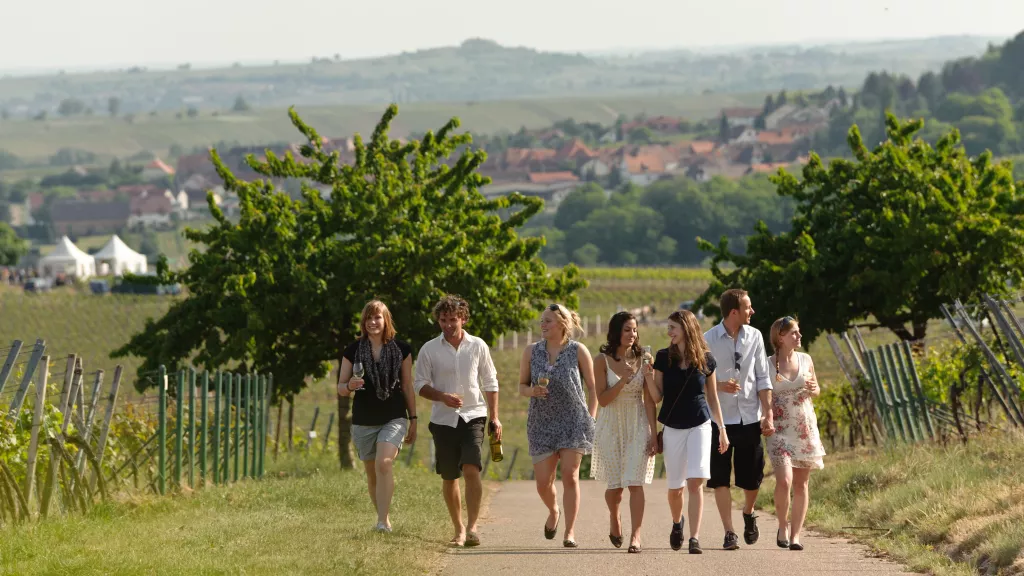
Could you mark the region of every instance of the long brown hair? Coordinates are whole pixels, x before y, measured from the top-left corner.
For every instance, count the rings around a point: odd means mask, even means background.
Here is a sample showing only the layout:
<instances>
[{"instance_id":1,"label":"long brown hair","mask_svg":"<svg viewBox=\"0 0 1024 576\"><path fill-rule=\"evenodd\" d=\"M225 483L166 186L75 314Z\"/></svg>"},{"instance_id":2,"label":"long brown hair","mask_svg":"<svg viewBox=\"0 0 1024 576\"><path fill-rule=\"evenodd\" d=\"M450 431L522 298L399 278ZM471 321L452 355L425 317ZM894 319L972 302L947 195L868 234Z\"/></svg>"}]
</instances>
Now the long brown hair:
<instances>
[{"instance_id":1,"label":"long brown hair","mask_svg":"<svg viewBox=\"0 0 1024 576\"><path fill-rule=\"evenodd\" d=\"M611 357L616 361L621 360L616 357L617 351L621 344L622 332L625 324L631 320L636 322L636 316L627 311L620 311L613 315L609 322L608 331L605 343L601 345L600 352ZM639 358L642 353L642 348L640 344L639 333L631 346L631 348L634 358Z\"/></svg>"},{"instance_id":2,"label":"long brown hair","mask_svg":"<svg viewBox=\"0 0 1024 576\"><path fill-rule=\"evenodd\" d=\"M392 316L386 305L382 301L374 299L368 302L364 307L361 316L360 327L361 333L360 338L367 339L368 335L366 328L367 321L372 314L379 312L383 317L384 324L382 328L382 339L383 343L387 343L396 337L396 330Z\"/></svg>"},{"instance_id":3,"label":"long brown hair","mask_svg":"<svg viewBox=\"0 0 1024 576\"><path fill-rule=\"evenodd\" d=\"M669 344L669 359L674 366L685 360L687 366L696 368L705 373L707 369L706 357L710 351L705 341L698 321L693 313L688 310L676 310L668 317L668 321L676 323L682 327L684 338L683 347L684 349L681 356L677 346Z\"/></svg>"}]
</instances>

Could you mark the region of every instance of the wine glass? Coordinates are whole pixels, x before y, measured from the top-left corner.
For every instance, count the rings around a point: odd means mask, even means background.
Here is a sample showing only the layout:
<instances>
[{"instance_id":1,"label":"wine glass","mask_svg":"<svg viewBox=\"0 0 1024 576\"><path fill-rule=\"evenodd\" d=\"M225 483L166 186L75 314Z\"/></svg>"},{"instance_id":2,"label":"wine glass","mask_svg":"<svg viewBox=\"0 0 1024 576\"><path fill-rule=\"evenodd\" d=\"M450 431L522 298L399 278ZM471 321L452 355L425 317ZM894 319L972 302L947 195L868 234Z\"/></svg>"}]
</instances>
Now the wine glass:
<instances>
[{"instance_id":1,"label":"wine glass","mask_svg":"<svg viewBox=\"0 0 1024 576\"><path fill-rule=\"evenodd\" d=\"M353 363L353 375L358 379L362 380L364 375L364 369L362 363L357 361ZM357 392L363 388L360 388L356 390Z\"/></svg>"},{"instance_id":2,"label":"wine glass","mask_svg":"<svg viewBox=\"0 0 1024 576\"><path fill-rule=\"evenodd\" d=\"M537 386L546 390L548 387L549 383L550 367L542 373L538 379ZM542 399L546 398L545 396L541 396L538 398Z\"/></svg>"}]
</instances>

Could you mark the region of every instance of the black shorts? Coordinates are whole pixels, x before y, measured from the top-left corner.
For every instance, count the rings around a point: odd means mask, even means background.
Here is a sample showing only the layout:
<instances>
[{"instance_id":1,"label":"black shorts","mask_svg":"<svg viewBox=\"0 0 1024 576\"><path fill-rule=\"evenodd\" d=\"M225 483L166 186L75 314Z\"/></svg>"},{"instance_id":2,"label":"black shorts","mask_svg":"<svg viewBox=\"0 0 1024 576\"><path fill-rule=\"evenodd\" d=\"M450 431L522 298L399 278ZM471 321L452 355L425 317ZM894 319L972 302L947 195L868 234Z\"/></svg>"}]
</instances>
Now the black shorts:
<instances>
[{"instance_id":1,"label":"black shorts","mask_svg":"<svg viewBox=\"0 0 1024 576\"><path fill-rule=\"evenodd\" d=\"M745 490L758 490L763 480L765 462L760 423L756 422L751 424L726 425L730 446L724 454L719 453L719 429L716 423L712 423L711 462L710 460L711 476L707 484L707 488L730 487L730 476L735 467L735 486Z\"/></svg>"},{"instance_id":2,"label":"black shorts","mask_svg":"<svg viewBox=\"0 0 1024 576\"><path fill-rule=\"evenodd\" d=\"M462 476L462 467L468 465L476 466L478 470L482 469L481 448L483 442L486 417L480 417L466 422L460 417L455 428L430 422L428 428L432 435L435 448L435 471L445 480L456 480Z\"/></svg>"}]
</instances>

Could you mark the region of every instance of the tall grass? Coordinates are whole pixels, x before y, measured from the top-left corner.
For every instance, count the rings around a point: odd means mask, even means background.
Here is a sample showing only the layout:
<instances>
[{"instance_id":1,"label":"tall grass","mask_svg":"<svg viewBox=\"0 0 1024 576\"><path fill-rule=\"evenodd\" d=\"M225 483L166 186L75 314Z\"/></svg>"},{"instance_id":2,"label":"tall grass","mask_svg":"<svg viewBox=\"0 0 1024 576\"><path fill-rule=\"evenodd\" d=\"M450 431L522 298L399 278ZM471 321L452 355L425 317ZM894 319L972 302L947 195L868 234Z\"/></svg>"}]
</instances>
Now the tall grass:
<instances>
[{"instance_id":1,"label":"tall grass","mask_svg":"<svg viewBox=\"0 0 1024 576\"><path fill-rule=\"evenodd\" d=\"M1018 433L993 432L972 437L970 444L901 446L884 449L850 451L827 457L825 470L812 472L810 484L811 504L807 523L825 533L854 535L917 570L941 576L975 574L1024 574L1024 436ZM762 487L758 505L771 510L774 478L768 478Z\"/></svg>"}]
</instances>

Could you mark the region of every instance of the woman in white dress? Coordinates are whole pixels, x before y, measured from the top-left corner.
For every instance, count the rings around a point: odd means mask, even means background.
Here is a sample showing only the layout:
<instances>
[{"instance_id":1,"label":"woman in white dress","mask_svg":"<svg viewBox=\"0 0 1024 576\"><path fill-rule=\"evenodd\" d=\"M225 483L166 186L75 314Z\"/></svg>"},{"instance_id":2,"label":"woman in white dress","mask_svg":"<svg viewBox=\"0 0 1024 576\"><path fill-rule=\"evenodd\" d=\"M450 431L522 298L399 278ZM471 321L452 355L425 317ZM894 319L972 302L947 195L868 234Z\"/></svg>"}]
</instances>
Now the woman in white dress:
<instances>
[{"instance_id":1,"label":"woman in white dress","mask_svg":"<svg viewBox=\"0 0 1024 576\"><path fill-rule=\"evenodd\" d=\"M823 469L824 446L820 439L816 417L811 399L820 394L812 359L808 354L795 351L801 346L801 336L797 320L789 315L775 321L770 330L770 339L775 353L769 359L769 372L773 387L772 399L775 433L767 439L768 453L772 463L776 480L774 500L779 523L777 546L794 550L804 550L799 540L809 503L808 483L811 469ZM791 516L790 511L790 489L793 491Z\"/></svg>"},{"instance_id":2,"label":"woman in white dress","mask_svg":"<svg viewBox=\"0 0 1024 576\"><path fill-rule=\"evenodd\" d=\"M653 380L652 358L640 347L636 318L630 312L619 312L610 319L606 343L602 345L594 364L594 369L599 407L596 433L591 465L591 477L607 484L605 498L610 514L609 540L618 549L623 543L620 507L624 489L628 488L630 496L631 537L628 552L639 553L642 549L640 534L645 505L644 485L652 482L654 470L656 406L646 389L645 380Z\"/></svg>"}]
</instances>

